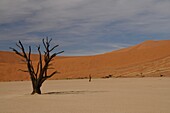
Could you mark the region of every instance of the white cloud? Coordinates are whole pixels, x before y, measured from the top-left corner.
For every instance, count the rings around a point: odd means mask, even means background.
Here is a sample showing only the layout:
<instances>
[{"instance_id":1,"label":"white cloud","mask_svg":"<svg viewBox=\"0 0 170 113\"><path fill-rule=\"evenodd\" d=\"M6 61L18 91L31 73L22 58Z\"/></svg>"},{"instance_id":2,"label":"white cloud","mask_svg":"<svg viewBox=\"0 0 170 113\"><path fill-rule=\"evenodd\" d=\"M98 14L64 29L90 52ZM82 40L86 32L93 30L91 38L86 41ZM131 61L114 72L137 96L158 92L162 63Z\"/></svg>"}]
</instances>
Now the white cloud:
<instances>
[{"instance_id":1,"label":"white cloud","mask_svg":"<svg viewBox=\"0 0 170 113\"><path fill-rule=\"evenodd\" d=\"M163 19L169 18L170 14L169 12L170 8L170 1L147 0L104 0L106 1L100 0L40 0L36 1L30 0L1 0L1 4L0 7L1 11L0 16L0 23L10 23L23 20L28 23L26 30L27 32L40 31L45 32L54 29L58 30L73 27L73 29L80 28L84 31L89 32L88 28L89 29L93 29L101 25L111 22L116 22L122 20L127 20L127 23L125 25L127 24L132 21L134 26L138 26L139 24L143 24L148 25L147 23L154 25L158 22L163 22ZM167 21L164 22L167 24Z\"/></svg>"},{"instance_id":2,"label":"white cloud","mask_svg":"<svg viewBox=\"0 0 170 113\"><path fill-rule=\"evenodd\" d=\"M111 50L118 49L122 49L123 48L133 46L131 44L121 43L105 43L107 44L101 43L96 43L93 45L98 46L111 48Z\"/></svg>"}]
</instances>

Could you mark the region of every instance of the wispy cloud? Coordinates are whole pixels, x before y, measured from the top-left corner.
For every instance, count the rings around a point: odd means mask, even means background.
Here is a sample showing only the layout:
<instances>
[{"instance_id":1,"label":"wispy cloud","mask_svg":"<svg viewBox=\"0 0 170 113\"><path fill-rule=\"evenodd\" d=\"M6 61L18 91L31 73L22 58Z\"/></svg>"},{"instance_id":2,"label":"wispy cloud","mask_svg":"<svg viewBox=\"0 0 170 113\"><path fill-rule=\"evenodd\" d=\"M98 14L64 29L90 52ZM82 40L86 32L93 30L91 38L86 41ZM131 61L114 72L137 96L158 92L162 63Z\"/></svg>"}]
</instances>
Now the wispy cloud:
<instances>
[{"instance_id":1,"label":"wispy cloud","mask_svg":"<svg viewBox=\"0 0 170 113\"><path fill-rule=\"evenodd\" d=\"M28 43L38 43L41 38L48 36L54 39L54 41L60 43L63 48L71 52L67 54L94 54L99 53L113 49L117 49L122 47L126 47L129 45L138 43L146 39L170 39L170 1L168 0L0 0L0 40L1 50L7 48L6 44L1 44L8 41L23 40ZM87 49L94 47L95 50Z\"/></svg>"}]
</instances>

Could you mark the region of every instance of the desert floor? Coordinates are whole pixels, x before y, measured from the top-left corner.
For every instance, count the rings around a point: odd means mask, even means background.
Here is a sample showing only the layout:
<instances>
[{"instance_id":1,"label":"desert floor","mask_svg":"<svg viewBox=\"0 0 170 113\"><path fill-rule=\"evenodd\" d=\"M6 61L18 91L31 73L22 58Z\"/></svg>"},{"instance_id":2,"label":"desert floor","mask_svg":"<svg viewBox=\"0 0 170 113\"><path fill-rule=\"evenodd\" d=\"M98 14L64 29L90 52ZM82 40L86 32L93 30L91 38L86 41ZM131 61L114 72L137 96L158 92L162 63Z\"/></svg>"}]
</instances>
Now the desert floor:
<instances>
[{"instance_id":1,"label":"desert floor","mask_svg":"<svg viewBox=\"0 0 170 113\"><path fill-rule=\"evenodd\" d=\"M47 81L43 84L42 89L42 95L30 95L31 89L31 81L17 82L0 82L0 113L170 113L170 78L111 78L109 79L92 79L92 82L88 82L88 79L70 80L55 80Z\"/></svg>"}]
</instances>

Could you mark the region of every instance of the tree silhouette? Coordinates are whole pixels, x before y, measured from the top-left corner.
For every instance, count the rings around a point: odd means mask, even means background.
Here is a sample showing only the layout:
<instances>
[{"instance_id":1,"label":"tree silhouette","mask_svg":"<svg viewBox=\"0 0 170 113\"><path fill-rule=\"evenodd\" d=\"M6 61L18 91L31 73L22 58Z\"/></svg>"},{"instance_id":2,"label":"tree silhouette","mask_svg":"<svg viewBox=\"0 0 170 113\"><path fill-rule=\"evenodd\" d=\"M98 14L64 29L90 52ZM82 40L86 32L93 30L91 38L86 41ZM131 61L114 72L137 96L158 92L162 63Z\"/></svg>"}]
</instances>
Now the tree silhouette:
<instances>
[{"instance_id":1,"label":"tree silhouette","mask_svg":"<svg viewBox=\"0 0 170 113\"><path fill-rule=\"evenodd\" d=\"M17 49L10 47L15 53L23 58L24 58L24 62L26 62L28 70L22 70L20 71L27 72L28 72L30 76L31 82L32 80L32 84L33 90L31 94L33 94L31 95L38 93L36 94L41 94L41 89L40 89L45 80L46 80L51 77L57 73L59 72L55 71L49 74L48 71L48 70L52 64L50 63L54 58L55 56L64 52L65 51L61 51L56 53L50 54L53 50L59 46L60 45L56 45L51 48L50 45L50 44L52 40L51 38L49 41L48 36L46 39L42 39L43 45L45 49L44 52L43 56L40 49L40 45L36 47L38 48L37 49L39 54L39 59L36 69L33 65L31 58L31 46L29 46L29 50L27 54L25 50L25 49L21 41L19 41L16 45L20 50L19 52Z\"/></svg>"}]
</instances>

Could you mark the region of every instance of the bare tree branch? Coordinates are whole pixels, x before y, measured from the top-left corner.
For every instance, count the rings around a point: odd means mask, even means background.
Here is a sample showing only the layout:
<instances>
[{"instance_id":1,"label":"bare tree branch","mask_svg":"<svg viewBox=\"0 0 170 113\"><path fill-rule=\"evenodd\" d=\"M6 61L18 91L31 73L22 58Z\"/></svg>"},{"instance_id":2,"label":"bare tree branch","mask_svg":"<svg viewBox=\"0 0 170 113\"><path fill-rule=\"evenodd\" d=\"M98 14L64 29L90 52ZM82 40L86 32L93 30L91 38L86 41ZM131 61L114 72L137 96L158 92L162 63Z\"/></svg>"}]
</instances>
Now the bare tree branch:
<instances>
[{"instance_id":1,"label":"bare tree branch","mask_svg":"<svg viewBox=\"0 0 170 113\"><path fill-rule=\"evenodd\" d=\"M18 55L25 58L24 55L23 55L15 49L11 47L9 48L13 50L11 51L13 51Z\"/></svg>"},{"instance_id":2,"label":"bare tree branch","mask_svg":"<svg viewBox=\"0 0 170 113\"><path fill-rule=\"evenodd\" d=\"M28 72L30 72L28 70L24 70L20 69L17 71Z\"/></svg>"},{"instance_id":3,"label":"bare tree branch","mask_svg":"<svg viewBox=\"0 0 170 113\"><path fill-rule=\"evenodd\" d=\"M16 43L16 46L22 50L22 47L20 46Z\"/></svg>"},{"instance_id":4,"label":"bare tree branch","mask_svg":"<svg viewBox=\"0 0 170 113\"><path fill-rule=\"evenodd\" d=\"M31 46L29 46L29 53L28 58L30 61L31 57Z\"/></svg>"},{"instance_id":5,"label":"bare tree branch","mask_svg":"<svg viewBox=\"0 0 170 113\"><path fill-rule=\"evenodd\" d=\"M55 48L59 46L60 45L57 45L55 46L49 50L50 52L54 50Z\"/></svg>"},{"instance_id":6,"label":"bare tree branch","mask_svg":"<svg viewBox=\"0 0 170 113\"><path fill-rule=\"evenodd\" d=\"M24 47L19 39L19 43L21 47L22 51L24 55L22 56L24 56L26 60L28 60Z\"/></svg>"},{"instance_id":7,"label":"bare tree branch","mask_svg":"<svg viewBox=\"0 0 170 113\"><path fill-rule=\"evenodd\" d=\"M49 78L51 77L57 73L59 72L55 71L54 72L47 76L44 77Z\"/></svg>"},{"instance_id":8,"label":"bare tree branch","mask_svg":"<svg viewBox=\"0 0 170 113\"><path fill-rule=\"evenodd\" d=\"M40 65L40 63L38 61L37 68L36 73L35 74L37 79L37 75L39 71Z\"/></svg>"},{"instance_id":9,"label":"bare tree branch","mask_svg":"<svg viewBox=\"0 0 170 113\"><path fill-rule=\"evenodd\" d=\"M52 37L49 41L49 45L51 43L52 39Z\"/></svg>"},{"instance_id":10,"label":"bare tree branch","mask_svg":"<svg viewBox=\"0 0 170 113\"><path fill-rule=\"evenodd\" d=\"M63 53L65 51L61 51L57 53L55 54L57 55Z\"/></svg>"}]
</instances>

